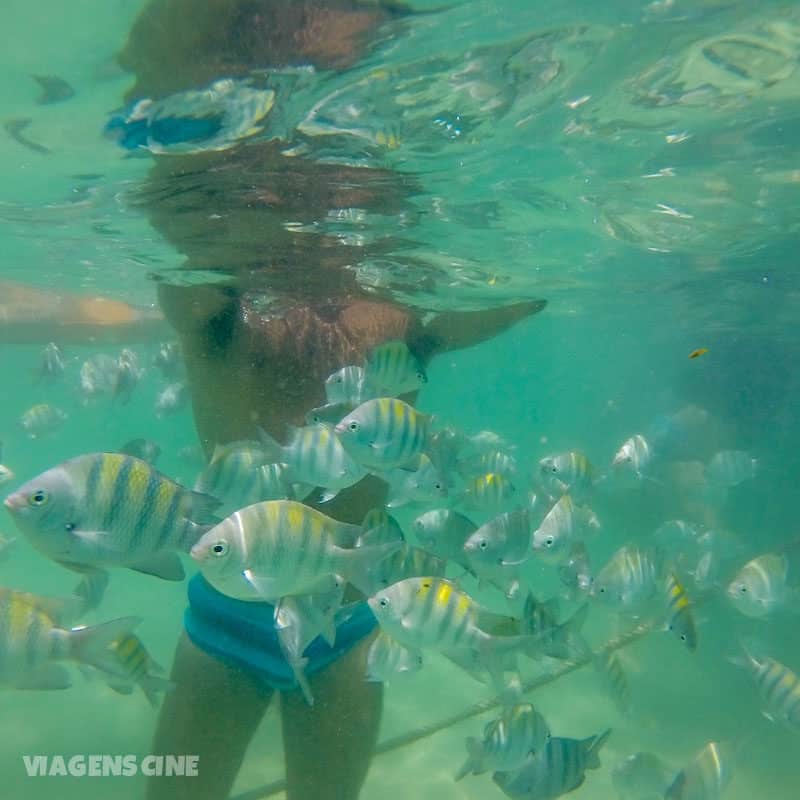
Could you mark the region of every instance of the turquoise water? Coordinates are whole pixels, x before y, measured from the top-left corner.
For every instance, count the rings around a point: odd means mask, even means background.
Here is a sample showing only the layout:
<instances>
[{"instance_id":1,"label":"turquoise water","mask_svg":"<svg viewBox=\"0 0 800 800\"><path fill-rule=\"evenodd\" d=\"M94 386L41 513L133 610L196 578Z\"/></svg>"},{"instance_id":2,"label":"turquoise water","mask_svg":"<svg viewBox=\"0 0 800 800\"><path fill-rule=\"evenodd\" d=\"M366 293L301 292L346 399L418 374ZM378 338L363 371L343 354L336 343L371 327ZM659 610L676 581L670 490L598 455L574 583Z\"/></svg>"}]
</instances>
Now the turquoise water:
<instances>
[{"instance_id":1,"label":"turquoise water","mask_svg":"<svg viewBox=\"0 0 800 800\"><path fill-rule=\"evenodd\" d=\"M604 473L623 440L692 403L709 412L679 458L666 459L652 481L631 490L598 490L591 503L604 527L588 544L595 568L626 542L643 541L665 520L695 514L693 522L727 530L743 545L736 563L794 542L798 425L795 411L798 313L797 245L800 13L792 3L606 3L465 2L436 13L406 16L381 28L372 48L344 70L273 69L264 80L279 93L258 140L276 141L287 161L364 169L360 188L394 192L391 202L360 205L343 180L338 197L316 195L313 180L284 205L265 195L253 206L247 172L221 182L204 156L130 155L102 133L110 114L122 107L135 79L115 62L144 3L85 0L47 10L12 0L5 4L1 83L5 120L29 120L18 138L0 136L2 281L111 297L141 308L156 308L156 285L237 281L277 308L318 280L314 267L292 263L300 252L333 265L339 280L430 314L447 310L477 310L543 297L548 308L488 341L434 358L418 407L471 434L488 428L514 444L525 490L539 458L554 452L579 449ZM667 633L653 632L619 653L631 688L631 712L621 715L592 668L584 668L530 695L558 736L586 737L611 727L614 732L575 798L615 798L610 771L638 749L656 752L676 772L710 739L735 743L728 798L797 796L796 731L765 720L753 682L728 659L738 653L739 638L757 634L773 657L800 671L791 604L764 622L738 615L717 588L696 610L699 650L689 654ZM11 331L0 350L5 389L0 400L3 459L21 482L78 453L115 449L141 435L162 446L159 470L191 486L202 464L180 453L198 444L190 408L159 420L152 407L165 381L149 364L167 328L132 342L62 342L68 361L64 379L50 386L33 380L47 333L36 344L16 344ZM138 691L124 697L76 673L73 688L59 693L6 690L0 762L9 798L143 797L142 778L26 778L21 754L148 753L157 715ZM441 798L503 797L487 775L451 780L464 757L464 737L480 735L486 714L374 759L362 798L434 793ZM392 681L387 689L380 740L423 727L491 696L489 690L434 654L421 672ZM185 604L185 586L117 569L101 606L82 623L140 614L139 633L156 660L169 667ZM86 358L130 344L147 370L129 405L81 402L77 372ZM745 449L760 462L757 476L698 509L687 501L696 473L674 462L703 462L721 449ZM72 591L76 576L41 557L21 537L0 567L1 585L58 597ZM233 796L279 779L283 772L278 717L271 708L248 751ZM70 414L60 431L31 441L16 424L22 412L39 401L52 403ZM57 75L74 87L74 97L40 105L34 75ZM626 626L594 605L585 632L594 647ZM541 595L560 591L554 570L542 567L535 580ZM266 249L293 270L252 273ZM174 160L196 166L180 175L150 172ZM475 596L499 611L502 595L487 588ZM396 514L406 528L420 508ZM15 536L8 516L0 532Z\"/></svg>"}]
</instances>

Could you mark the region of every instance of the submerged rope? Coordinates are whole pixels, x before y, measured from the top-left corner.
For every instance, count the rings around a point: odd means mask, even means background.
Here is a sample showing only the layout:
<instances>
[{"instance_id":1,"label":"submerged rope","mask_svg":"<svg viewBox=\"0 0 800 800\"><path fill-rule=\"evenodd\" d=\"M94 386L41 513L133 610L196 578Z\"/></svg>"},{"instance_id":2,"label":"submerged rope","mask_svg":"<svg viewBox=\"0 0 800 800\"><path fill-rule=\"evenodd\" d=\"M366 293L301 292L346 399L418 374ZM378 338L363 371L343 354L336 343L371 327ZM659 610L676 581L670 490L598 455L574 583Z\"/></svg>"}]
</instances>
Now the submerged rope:
<instances>
[{"instance_id":1,"label":"submerged rope","mask_svg":"<svg viewBox=\"0 0 800 800\"><path fill-rule=\"evenodd\" d=\"M427 725L387 739L376 746L373 756L378 756L404 747L429 737L443 730L503 705L503 699L498 696L478 702L455 714ZM652 630L654 622L645 622L607 642L599 651L593 652L582 658L561 663L557 669L537 676L523 683L520 692L525 694L557 680L564 676L592 663L597 655L609 655L636 641ZM281 779L234 796L229 800L259 800L276 795L286 789L286 779Z\"/></svg>"}]
</instances>

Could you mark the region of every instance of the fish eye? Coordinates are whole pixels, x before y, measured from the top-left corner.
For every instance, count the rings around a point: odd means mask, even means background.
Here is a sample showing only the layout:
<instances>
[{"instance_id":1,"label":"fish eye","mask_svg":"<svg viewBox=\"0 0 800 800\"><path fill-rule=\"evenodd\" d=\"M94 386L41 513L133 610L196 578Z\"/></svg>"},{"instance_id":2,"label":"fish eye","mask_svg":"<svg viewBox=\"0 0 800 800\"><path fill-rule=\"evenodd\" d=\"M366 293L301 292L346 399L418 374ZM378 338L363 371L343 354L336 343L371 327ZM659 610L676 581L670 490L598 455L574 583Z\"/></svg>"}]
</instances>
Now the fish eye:
<instances>
[{"instance_id":1,"label":"fish eye","mask_svg":"<svg viewBox=\"0 0 800 800\"><path fill-rule=\"evenodd\" d=\"M440 482L436 482L434 485L435 490L439 491L442 489L442 485Z\"/></svg>"},{"instance_id":2,"label":"fish eye","mask_svg":"<svg viewBox=\"0 0 800 800\"><path fill-rule=\"evenodd\" d=\"M226 542L222 541L219 541L213 545L211 549L212 553L217 556L221 556L225 555L228 551L228 546Z\"/></svg>"},{"instance_id":3,"label":"fish eye","mask_svg":"<svg viewBox=\"0 0 800 800\"><path fill-rule=\"evenodd\" d=\"M486 539L482 539L479 543L479 548L482 550L486 550L488 546L488 542Z\"/></svg>"},{"instance_id":4,"label":"fish eye","mask_svg":"<svg viewBox=\"0 0 800 800\"><path fill-rule=\"evenodd\" d=\"M351 420L348 424L348 429L352 432L357 432L359 429L359 423L355 420Z\"/></svg>"},{"instance_id":5,"label":"fish eye","mask_svg":"<svg viewBox=\"0 0 800 800\"><path fill-rule=\"evenodd\" d=\"M416 376L420 381L424 383L427 382L427 378L424 372L420 371L416 372Z\"/></svg>"},{"instance_id":6,"label":"fish eye","mask_svg":"<svg viewBox=\"0 0 800 800\"><path fill-rule=\"evenodd\" d=\"M40 488L31 494L29 500L29 504L35 506L41 506L45 504L48 500L49 496L48 492Z\"/></svg>"},{"instance_id":7,"label":"fish eye","mask_svg":"<svg viewBox=\"0 0 800 800\"><path fill-rule=\"evenodd\" d=\"M742 594L746 594L748 590L746 585L742 584L739 588L739 592Z\"/></svg>"},{"instance_id":8,"label":"fish eye","mask_svg":"<svg viewBox=\"0 0 800 800\"><path fill-rule=\"evenodd\" d=\"M385 597L381 597L378 601L379 606L384 609L388 608L389 604L389 600Z\"/></svg>"},{"instance_id":9,"label":"fish eye","mask_svg":"<svg viewBox=\"0 0 800 800\"><path fill-rule=\"evenodd\" d=\"M67 523L66 523L64 527L67 532L73 532L76 528L76 527L75 523L69 522Z\"/></svg>"},{"instance_id":10,"label":"fish eye","mask_svg":"<svg viewBox=\"0 0 800 800\"><path fill-rule=\"evenodd\" d=\"M606 590L605 587L602 586L598 588L599 593L605 593Z\"/></svg>"},{"instance_id":11,"label":"fish eye","mask_svg":"<svg viewBox=\"0 0 800 800\"><path fill-rule=\"evenodd\" d=\"M552 536L548 536L545 540L545 546L547 547L551 547L554 543L554 537Z\"/></svg>"},{"instance_id":12,"label":"fish eye","mask_svg":"<svg viewBox=\"0 0 800 800\"><path fill-rule=\"evenodd\" d=\"M558 472L558 469L556 465L552 465L550 468L550 471L554 474Z\"/></svg>"}]
</instances>

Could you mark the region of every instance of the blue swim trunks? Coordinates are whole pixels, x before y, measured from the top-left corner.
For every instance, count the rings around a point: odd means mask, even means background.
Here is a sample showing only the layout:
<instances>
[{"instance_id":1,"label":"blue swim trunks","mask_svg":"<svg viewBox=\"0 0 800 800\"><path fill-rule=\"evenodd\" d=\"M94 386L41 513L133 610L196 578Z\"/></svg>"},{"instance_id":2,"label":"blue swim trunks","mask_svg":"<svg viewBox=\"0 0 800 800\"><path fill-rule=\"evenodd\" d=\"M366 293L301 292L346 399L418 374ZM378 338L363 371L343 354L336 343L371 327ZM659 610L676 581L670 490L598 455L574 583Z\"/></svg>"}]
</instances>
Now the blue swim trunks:
<instances>
[{"instance_id":1,"label":"blue swim trunks","mask_svg":"<svg viewBox=\"0 0 800 800\"><path fill-rule=\"evenodd\" d=\"M188 584L189 605L184 616L185 629L192 642L202 650L221 660L256 673L272 688L282 691L298 688L292 669L282 654L274 625L274 606L268 603L258 603L236 600L217 592L200 574L196 574ZM377 623L366 601L354 604L352 612L337 626L335 642L332 648L321 636L313 640L303 654L309 659L304 673L309 677L323 669L345 653L374 630Z\"/></svg>"}]
</instances>

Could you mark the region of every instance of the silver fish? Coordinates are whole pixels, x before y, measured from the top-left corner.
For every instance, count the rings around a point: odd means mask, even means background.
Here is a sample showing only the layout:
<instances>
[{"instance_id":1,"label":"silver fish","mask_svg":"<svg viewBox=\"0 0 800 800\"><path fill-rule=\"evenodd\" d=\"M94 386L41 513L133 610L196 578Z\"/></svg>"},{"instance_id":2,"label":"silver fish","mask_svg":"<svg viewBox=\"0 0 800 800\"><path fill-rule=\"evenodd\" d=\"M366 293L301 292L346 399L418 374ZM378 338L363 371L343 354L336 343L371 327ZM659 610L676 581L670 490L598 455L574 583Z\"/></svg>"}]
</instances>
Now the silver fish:
<instances>
[{"instance_id":1,"label":"silver fish","mask_svg":"<svg viewBox=\"0 0 800 800\"><path fill-rule=\"evenodd\" d=\"M767 616L782 608L786 607L789 602L797 600L797 590L789 588L787 583L789 563L784 554L769 553L757 557L746 563L729 583L726 588L726 595L737 610L749 617L756 618Z\"/></svg>"},{"instance_id":2,"label":"silver fish","mask_svg":"<svg viewBox=\"0 0 800 800\"><path fill-rule=\"evenodd\" d=\"M419 457L416 467L413 471L408 468L391 470L385 477L389 485L389 491L386 506L392 508L410 503L434 503L441 502L448 494L448 489L444 478L428 456L423 453Z\"/></svg>"},{"instance_id":3,"label":"silver fish","mask_svg":"<svg viewBox=\"0 0 800 800\"><path fill-rule=\"evenodd\" d=\"M416 518L413 523L413 530L420 545L426 550L447 561L454 561L467 569L470 569L469 560L464 550L464 545L469 536L477 530L477 526L469 519L455 510L441 508L427 511Z\"/></svg>"},{"instance_id":4,"label":"silver fish","mask_svg":"<svg viewBox=\"0 0 800 800\"><path fill-rule=\"evenodd\" d=\"M80 371L80 388L84 404L106 395L112 395L115 390L118 370L117 360L106 354L96 354L85 361L82 365Z\"/></svg>"},{"instance_id":5,"label":"silver fish","mask_svg":"<svg viewBox=\"0 0 800 800\"><path fill-rule=\"evenodd\" d=\"M474 478L465 485L461 501L465 507L483 511L497 510L509 504L516 495L516 488L510 479L499 473L487 473Z\"/></svg>"},{"instance_id":6,"label":"silver fish","mask_svg":"<svg viewBox=\"0 0 800 800\"><path fill-rule=\"evenodd\" d=\"M126 567L170 580L181 580L184 576L183 568L175 550L188 550L209 526L205 525L219 501L188 490L168 478L140 459L117 453L91 453L69 460L44 472L7 497L5 503L17 526L37 549L54 560L70 565Z\"/></svg>"},{"instance_id":7,"label":"silver fish","mask_svg":"<svg viewBox=\"0 0 800 800\"><path fill-rule=\"evenodd\" d=\"M590 595L594 579L593 573L587 550L583 542L577 542L571 549L564 564L558 568L559 577L566 591L567 599L577 600Z\"/></svg>"},{"instance_id":8,"label":"silver fish","mask_svg":"<svg viewBox=\"0 0 800 800\"><path fill-rule=\"evenodd\" d=\"M727 450L716 453L707 465L705 474L708 481L712 486L721 489L727 489L732 488L745 481L754 478L757 474L760 462L745 451Z\"/></svg>"},{"instance_id":9,"label":"silver fish","mask_svg":"<svg viewBox=\"0 0 800 800\"><path fill-rule=\"evenodd\" d=\"M441 577L445 575L447 565L444 560L425 550L408 544L404 543L398 549L380 563L375 565L371 572L370 594L410 577L429 576Z\"/></svg>"},{"instance_id":10,"label":"silver fish","mask_svg":"<svg viewBox=\"0 0 800 800\"><path fill-rule=\"evenodd\" d=\"M532 536L532 547L538 557L552 563L558 563L567 559L573 546L588 535L599 530L600 526L598 518L589 507L576 504L569 494L564 494L554 504Z\"/></svg>"},{"instance_id":11,"label":"silver fish","mask_svg":"<svg viewBox=\"0 0 800 800\"><path fill-rule=\"evenodd\" d=\"M629 684L623 667L619 658L615 653L605 651L596 655L593 659L593 664L602 681L605 688L611 697L621 714L626 715L631 711L630 691Z\"/></svg>"},{"instance_id":12,"label":"silver fish","mask_svg":"<svg viewBox=\"0 0 800 800\"><path fill-rule=\"evenodd\" d=\"M127 348L122 350L117 360L117 368L114 383L113 393L115 400L120 400L124 405L129 402L136 387L144 374L144 369L140 368L138 362L138 357L135 352Z\"/></svg>"},{"instance_id":13,"label":"silver fish","mask_svg":"<svg viewBox=\"0 0 800 800\"><path fill-rule=\"evenodd\" d=\"M752 645L742 645L743 659L733 659L735 663L747 669L755 683L763 703L763 715L771 721L781 723L795 730L800 730L800 677L786 665L761 653Z\"/></svg>"},{"instance_id":14,"label":"silver fish","mask_svg":"<svg viewBox=\"0 0 800 800\"><path fill-rule=\"evenodd\" d=\"M154 661L137 635L128 633L111 642L108 647L120 671L126 677L114 676L107 676L106 681L110 688L120 694L130 694L135 686L139 686L152 707L157 707L159 695L174 688L174 684L157 673L163 673L163 668Z\"/></svg>"},{"instance_id":15,"label":"silver fish","mask_svg":"<svg viewBox=\"0 0 800 800\"><path fill-rule=\"evenodd\" d=\"M180 345L176 342L164 342L158 345L158 350L152 361L153 366L160 371L164 378L171 381L182 378L184 369Z\"/></svg>"},{"instance_id":16,"label":"silver fish","mask_svg":"<svg viewBox=\"0 0 800 800\"><path fill-rule=\"evenodd\" d=\"M188 389L185 383L181 382L175 382L166 386L158 395L156 400L154 409L157 417L162 418L177 413L186 407L189 397Z\"/></svg>"},{"instance_id":17,"label":"silver fish","mask_svg":"<svg viewBox=\"0 0 800 800\"><path fill-rule=\"evenodd\" d=\"M52 433L61 428L67 418L67 414L54 406L45 403L34 405L23 413L19 421L21 426L26 432L30 438L37 438Z\"/></svg>"},{"instance_id":18,"label":"silver fish","mask_svg":"<svg viewBox=\"0 0 800 800\"><path fill-rule=\"evenodd\" d=\"M648 476L653 459L653 450L647 439L641 434L636 434L624 442L614 456L612 463L612 473L623 478L632 478L636 481L640 481Z\"/></svg>"},{"instance_id":19,"label":"silver fish","mask_svg":"<svg viewBox=\"0 0 800 800\"><path fill-rule=\"evenodd\" d=\"M656 593L662 571L661 559L655 551L634 546L623 546L613 555L609 561L597 574L592 589L592 597L617 609L632 612L638 612Z\"/></svg>"},{"instance_id":20,"label":"silver fish","mask_svg":"<svg viewBox=\"0 0 800 800\"><path fill-rule=\"evenodd\" d=\"M279 602L284 596L329 591L332 576L342 576L366 593L374 583L371 573L383 559L399 548L400 542L351 547L364 532L363 527L340 522L296 501L276 500L257 503L235 512L206 533L190 551L208 581L221 593L241 600Z\"/></svg>"},{"instance_id":21,"label":"silver fish","mask_svg":"<svg viewBox=\"0 0 800 800\"><path fill-rule=\"evenodd\" d=\"M417 460L425 448L428 432L428 418L398 398L383 397L364 402L341 420L334 428L347 452L360 464L368 469L384 472L393 468L407 466Z\"/></svg>"},{"instance_id":22,"label":"silver fish","mask_svg":"<svg viewBox=\"0 0 800 800\"><path fill-rule=\"evenodd\" d=\"M662 800L670 781L671 775L668 766L655 754L647 752L637 752L625 758L612 769L612 782L620 800Z\"/></svg>"},{"instance_id":23,"label":"silver fish","mask_svg":"<svg viewBox=\"0 0 800 800\"><path fill-rule=\"evenodd\" d=\"M456 774L455 778L456 782L469 774L478 775L491 770L508 772L521 769L540 751L544 748L550 736L549 726L540 713L529 703L522 703L502 709L501 715L486 724L482 738L469 737L465 740L468 756L465 762Z\"/></svg>"},{"instance_id":24,"label":"silver fish","mask_svg":"<svg viewBox=\"0 0 800 800\"><path fill-rule=\"evenodd\" d=\"M612 732L608 730L602 734L582 740L552 737L546 743L540 753L520 770L515 772L495 772L492 778L506 795L514 800L552 800L577 788L584 783L586 770L600 768L599 752Z\"/></svg>"},{"instance_id":25,"label":"silver fish","mask_svg":"<svg viewBox=\"0 0 800 800\"><path fill-rule=\"evenodd\" d=\"M564 453L548 456L539 461L539 477L544 487L551 493L557 495L569 492L577 497L584 497L591 489L595 481L595 470L585 455L575 450Z\"/></svg>"},{"instance_id":26,"label":"silver fish","mask_svg":"<svg viewBox=\"0 0 800 800\"><path fill-rule=\"evenodd\" d=\"M366 680L374 682L386 682L400 674L405 674L418 671L422 667L423 657L420 651L405 647L381 630L373 641L369 649L367 659L367 671Z\"/></svg>"},{"instance_id":27,"label":"silver fish","mask_svg":"<svg viewBox=\"0 0 800 800\"><path fill-rule=\"evenodd\" d=\"M40 356L40 364L37 374L37 378L44 381L53 382L62 376L65 370L65 366L63 353L56 343L50 341L42 350Z\"/></svg>"},{"instance_id":28,"label":"silver fish","mask_svg":"<svg viewBox=\"0 0 800 800\"><path fill-rule=\"evenodd\" d=\"M558 623L558 604L556 599L540 603L530 591L525 602L521 623L521 633L532 635L534 643L528 653L536 657L542 655L562 660L580 659L589 655L589 646L580 634L589 610L588 603L579 607L569 619L562 623Z\"/></svg>"},{"instance_id":29,"label":"silver fish","mask_svg":"<svg viewBox=\"0 0 800 800\"><path fill-rule=\"evenodd\" d=\"M665 800L718 800L732 778L731 757L726 748L715 742L709 742L695 757L690 763L677 774L664 795Z\"/></svg>"},{"instance_id":30,"label":"silver fish","mask_svg":"<svg viewBox=\"0 0 800 800\"><path fill-rule=\"evenodd\" d=\"M365 400L364 393L364 370L361 366L350 365L342 368L331 374L326 380L324 386L327 403L332 406L339 405L348 405L352 408L358 405ZM345 414L338 416L337 421Z\"/></svg>"}]
</instances>

